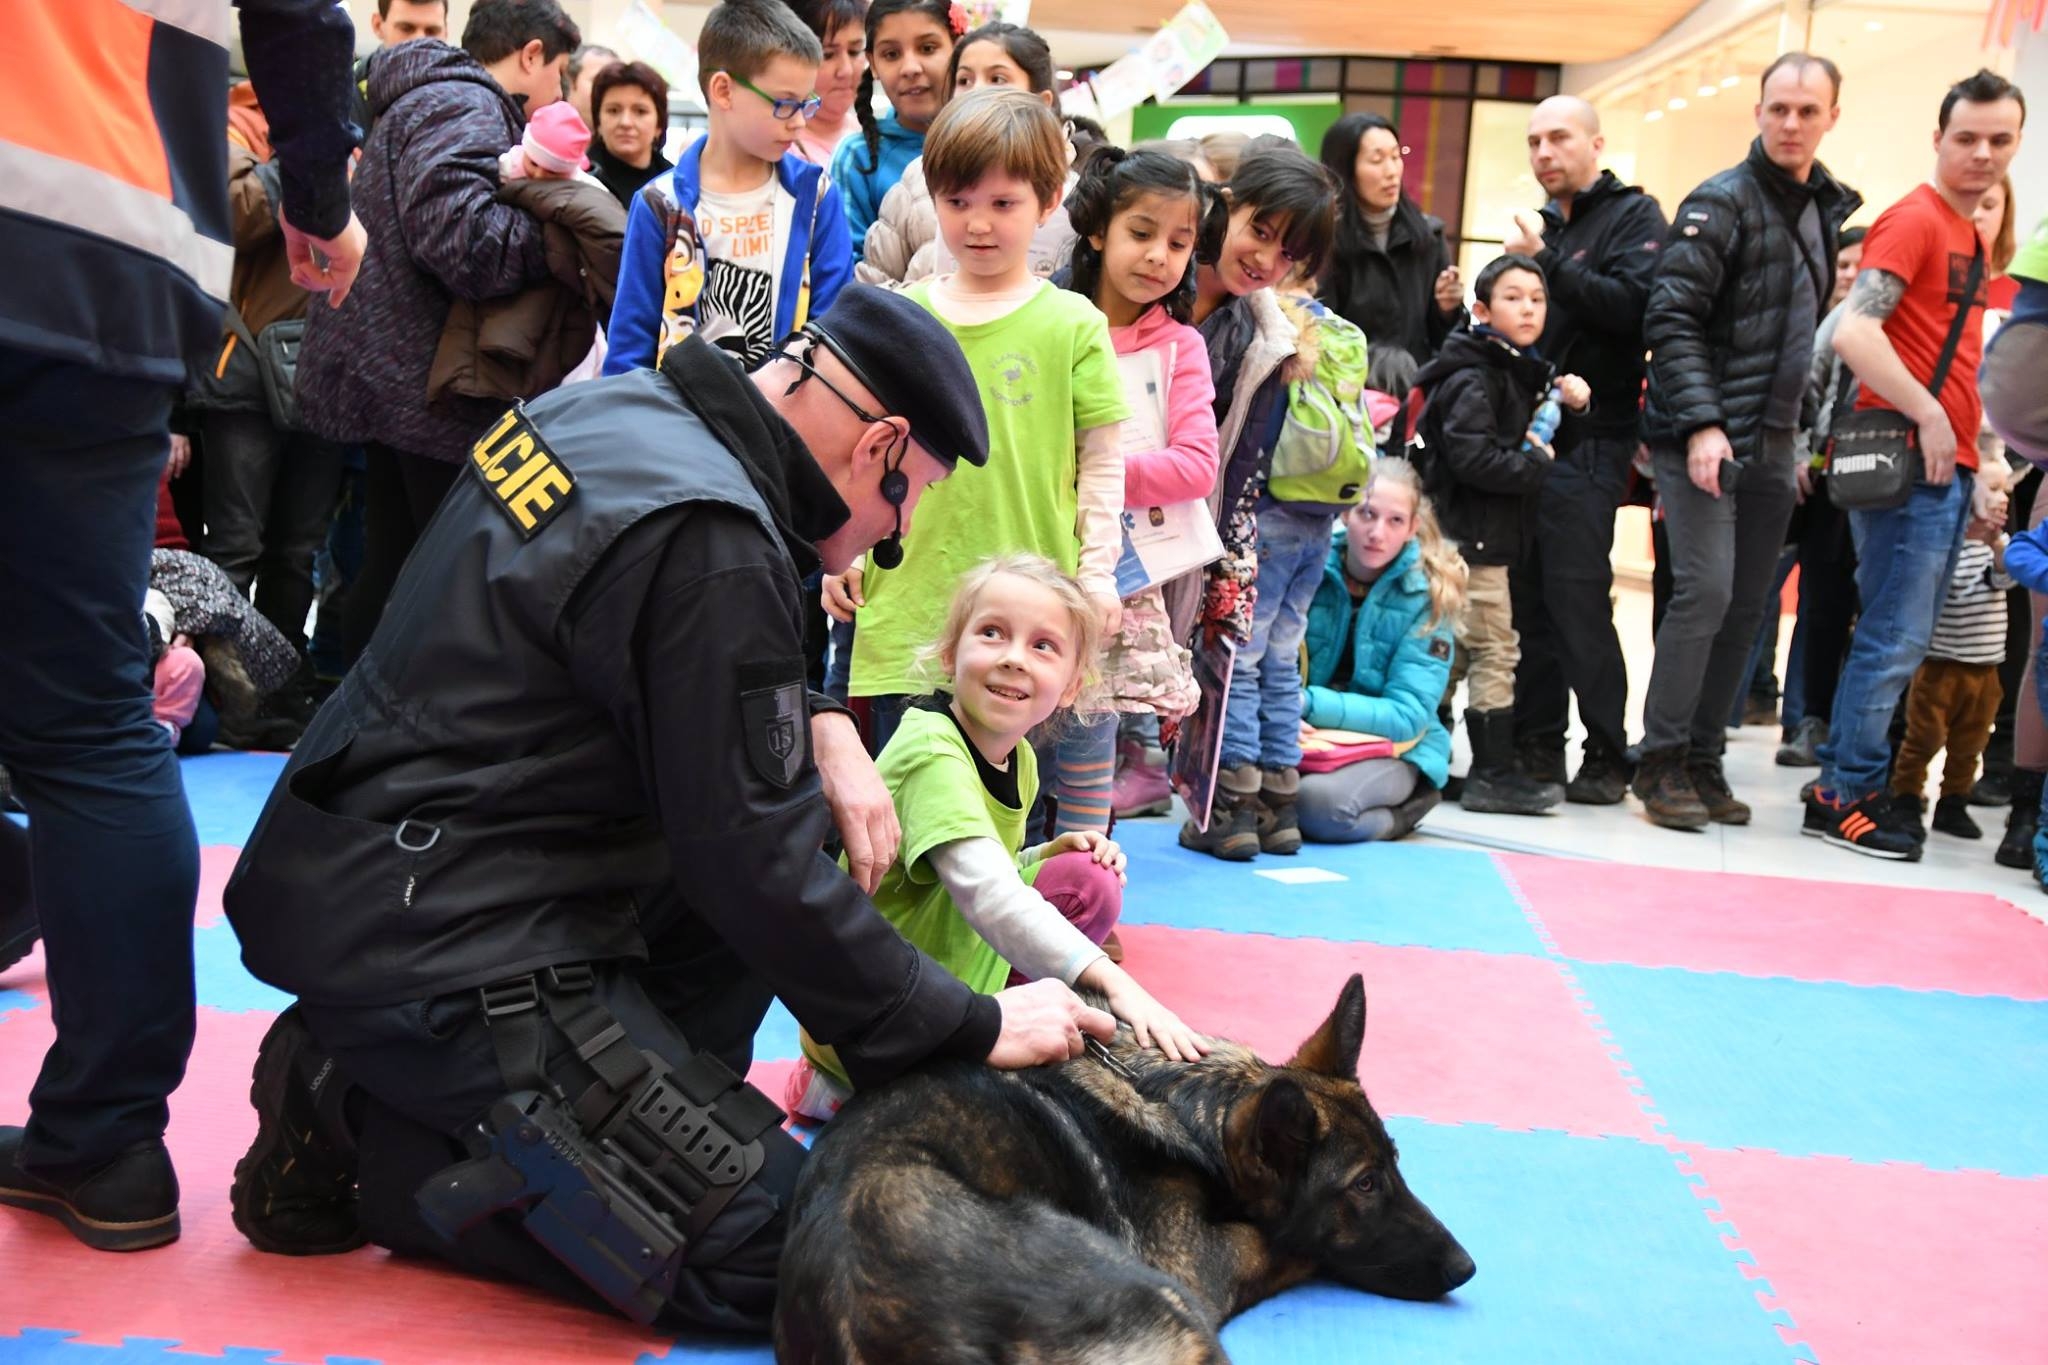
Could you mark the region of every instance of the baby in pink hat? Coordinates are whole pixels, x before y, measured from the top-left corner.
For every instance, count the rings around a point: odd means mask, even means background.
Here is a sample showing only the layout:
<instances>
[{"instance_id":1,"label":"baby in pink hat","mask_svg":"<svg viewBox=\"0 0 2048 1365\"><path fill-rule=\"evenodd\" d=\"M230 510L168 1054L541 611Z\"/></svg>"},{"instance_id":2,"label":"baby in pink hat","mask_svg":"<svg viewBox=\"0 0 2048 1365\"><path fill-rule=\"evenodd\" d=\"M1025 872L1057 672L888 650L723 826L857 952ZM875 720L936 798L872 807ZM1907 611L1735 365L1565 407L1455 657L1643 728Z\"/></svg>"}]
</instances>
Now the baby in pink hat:
<instances>
[{"instance_id":1,"label":"baby in pink hat","mask_svg":"<svg viewBox=\"0 0 2048 1365\"><path fill-rule=\"evenodd\" d=\"M562 179L575 177L591 165L585 153L591 138L590 130L568 101L557 101L537 111L527 125L521 142L501 154L500 165L502 179Z\"/></svg>"}]
</instances>

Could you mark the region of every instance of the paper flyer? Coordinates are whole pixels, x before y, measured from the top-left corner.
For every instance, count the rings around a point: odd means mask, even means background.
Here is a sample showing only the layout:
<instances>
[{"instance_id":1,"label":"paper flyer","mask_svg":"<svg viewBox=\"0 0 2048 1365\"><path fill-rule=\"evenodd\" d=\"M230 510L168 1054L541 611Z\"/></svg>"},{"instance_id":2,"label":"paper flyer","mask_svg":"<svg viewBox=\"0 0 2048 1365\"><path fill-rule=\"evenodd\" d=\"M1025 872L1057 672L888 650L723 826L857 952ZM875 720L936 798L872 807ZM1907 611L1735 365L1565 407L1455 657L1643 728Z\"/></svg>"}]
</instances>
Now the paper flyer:
<instances>
[{"instance_id":1,"label":"paper flyer","mask_svg":"<svg viewBox=\"0 0 2048 1365\"><path fill-rule=\"evenodd\" d=\"M1196 646L1191 665L1201 694L1196 711L1179 724L1168 766L1171 785L1182 797L1198 830L1207 832L1218 777L1223 730L1236 649L1233 639L1226 636Z\"/></svg>"},{"instance_id":2,"label":"paper flyer","mask_svg":"<svg viewBox=\"0 0 2048 1365\"><path fill-rule=\"evenodd\" d=\"M1125 597L1200 568L1223 556L1223 547L1206 499L1142 508L1126 507L1122 514L1123 546L1116 572L1118 594ZM1122 425L1120 447L1124 455L1157 452L1167 444L1166 411L1168 361L1153 349L1116 357L1131 414Z\"/></svg>"}]
</instances>

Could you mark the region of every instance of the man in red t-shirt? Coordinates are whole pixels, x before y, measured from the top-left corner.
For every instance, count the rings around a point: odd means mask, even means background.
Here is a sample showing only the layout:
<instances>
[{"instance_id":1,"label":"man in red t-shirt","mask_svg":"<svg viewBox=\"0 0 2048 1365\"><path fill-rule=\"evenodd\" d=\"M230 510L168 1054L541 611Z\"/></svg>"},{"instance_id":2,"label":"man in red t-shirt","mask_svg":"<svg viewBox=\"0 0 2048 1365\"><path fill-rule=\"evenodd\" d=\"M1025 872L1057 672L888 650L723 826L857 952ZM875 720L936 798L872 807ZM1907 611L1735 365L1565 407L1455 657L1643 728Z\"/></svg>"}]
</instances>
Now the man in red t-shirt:
<instances>
[{"instance_id":1,"label":"man in red t-shirt","mask_svg":"<svg viewBox=\"0 0 2048 1365\"><path fill-rule=\"evenodd\" d=\"M1934 177L1880 215L1865 239L1861 268L1832 345L1861 384L1858 408L1890 407L1916 423L1925 473L1905 504L1895 510L1850 512L1858 549L1862 613L1836 695L1828 742L1817 751L1824 768L1805 825L1833 844L1874 856L1912 861L1921 857L1920 799L1887 794L1888 729L1896 704L1926 653L1964 533L1972 519L2004 521L2003 498L1994 479L1976 480L1976 436L1982 413L1976 379L1982 348L1981 310L1989 261L1966 298L1972 262L1986 253L1971 218L1980 197L1998 185L2019 146L2026 108L2019 88L1986 69L1950 88L1940 108ZM1927 388L1958 309L1966 310L1959 348L1938 395Z\"/></svg>"}]
</instances>

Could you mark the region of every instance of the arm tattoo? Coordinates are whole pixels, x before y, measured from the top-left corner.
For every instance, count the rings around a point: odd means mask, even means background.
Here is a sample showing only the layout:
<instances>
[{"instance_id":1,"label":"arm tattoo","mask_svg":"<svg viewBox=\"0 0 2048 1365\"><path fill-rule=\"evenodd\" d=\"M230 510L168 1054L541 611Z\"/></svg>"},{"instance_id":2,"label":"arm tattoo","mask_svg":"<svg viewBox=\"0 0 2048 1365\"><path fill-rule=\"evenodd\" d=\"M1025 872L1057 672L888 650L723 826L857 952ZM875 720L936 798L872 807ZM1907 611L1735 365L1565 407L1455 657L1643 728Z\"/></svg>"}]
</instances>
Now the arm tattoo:
<instances>
[{"instance_id":1,"label":"arm tattoo","mask_svg":"<svg viewBox=\"0 0 2048 1365\"><path fill-rule=\"evenodd\" d=\"M1905 282L1901 277L1881 269L1864 269L1858 274L1846 303L1849 311L1883 322L1894 312L1902 300Z\"/></svg>"}]
</instances>

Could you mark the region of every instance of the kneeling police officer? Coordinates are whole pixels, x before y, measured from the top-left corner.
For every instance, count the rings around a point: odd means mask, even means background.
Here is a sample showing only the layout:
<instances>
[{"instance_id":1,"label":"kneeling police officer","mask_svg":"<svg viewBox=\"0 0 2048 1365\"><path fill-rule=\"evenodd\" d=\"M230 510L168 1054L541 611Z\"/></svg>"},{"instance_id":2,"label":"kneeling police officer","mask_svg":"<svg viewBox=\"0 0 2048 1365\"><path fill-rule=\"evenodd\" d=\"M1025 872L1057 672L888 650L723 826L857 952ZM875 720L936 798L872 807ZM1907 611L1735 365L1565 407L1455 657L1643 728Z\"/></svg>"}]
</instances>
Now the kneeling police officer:
<instances>
[{"instance_id":1,"label":"kneeling police officer","mask_svg":"<svg viewBox=\"0 0 2048 1365\"><path fill-rule=\"evenodd\" d=\"M753 374L694 336L671 346L658 368L566 388L510 412L487 433L409 560L369 647L285 766L224 896L250 971L299 998L264 1038L252 1090L260 1130L232 1185L235 1225L264 1251L327 1254L372 1242L609 1305L639 1320L758 1330L769 1321L786 1203L805 1155L772 1103L741 1080L772 995L839 1053L863 1088L942 1054L1019 1067L1071 1056L1114 1024L1052 980L980 997L903 941L866 900L897 851L895 815L849 716L804 688L802 580L818 568L838 573L867 548L891 559L923 487L987 456L986 425L972 372L945 328L903 297L855 285ZM852 878L821 852L835 820L851 855Z\"/></svg>"}]
</instances>

